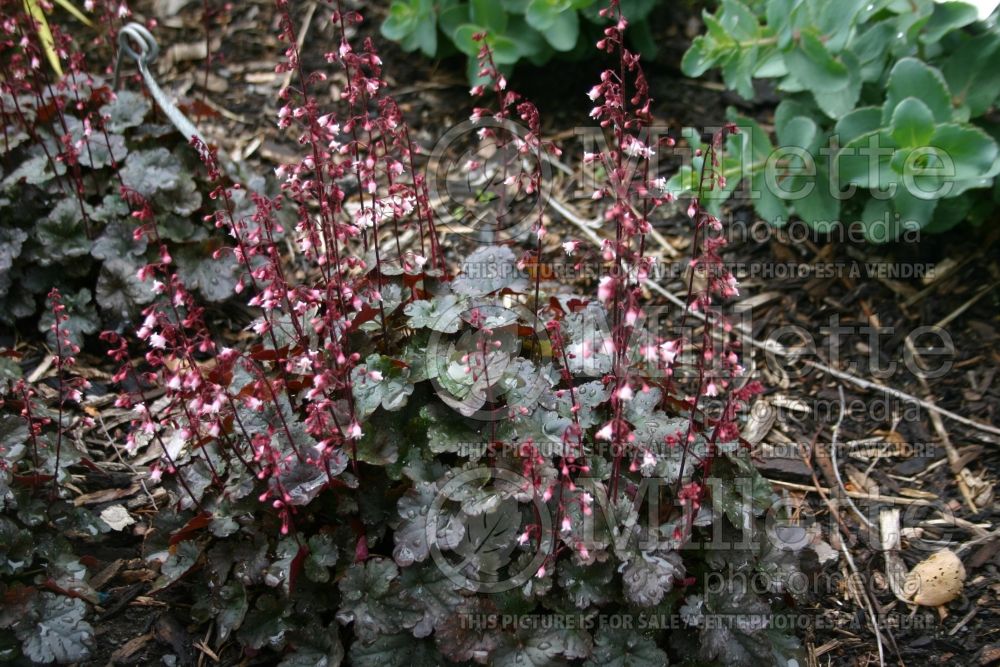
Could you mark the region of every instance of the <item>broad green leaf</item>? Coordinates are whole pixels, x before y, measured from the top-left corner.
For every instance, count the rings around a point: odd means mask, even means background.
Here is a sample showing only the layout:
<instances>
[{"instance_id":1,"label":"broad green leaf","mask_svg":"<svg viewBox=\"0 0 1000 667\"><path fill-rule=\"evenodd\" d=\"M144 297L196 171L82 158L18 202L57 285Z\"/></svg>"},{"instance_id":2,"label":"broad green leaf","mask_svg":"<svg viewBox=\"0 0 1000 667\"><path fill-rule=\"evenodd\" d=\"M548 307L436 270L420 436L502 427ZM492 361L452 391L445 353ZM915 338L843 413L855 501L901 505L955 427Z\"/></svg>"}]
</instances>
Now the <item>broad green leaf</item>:
<instances>
[{"instance_id":1,"label":"broad green leaf","mask_svg":"<svg viewBox=\"0 0 1000 667\"><path fill-rule=\"evenodd\" d=\"M571 11L569 0L531 0L525 12L525 18L529 26L544 33L551 27L561 13L567 11Z\"/></svg>"},{"instance_id":2,"label":"broad green leaf","mask_svg":"<svg viewBox=\"0 0 1000 667\"><path fill-rule=\"evenodd\" d=\"M218 597L219 611L217 617L217 623L219 639L224 641L232 631L238 629L242 623L249 608L249 602L246 589L242 582L237 579L233 579L219 590Z\"/></svg>"},{"instance_id":3,"label":"broad green leaf","mask_svg":"<svg viewBox=\"0 0 1000 667\"><path fill-rule=\"evenodd\" d=\"M929 199L916 196L920 193L912 193L905 187L899 187L893 198L893 207L898 216L898 223L901 231L908 229L923 229L932 219L939 200L937 198Z\"/></svg>"},{"instance_id":4,"label":"broad green leaf","mask_svg":"<svg viewBox=\"0 0 1000 667\"><path fill-rule=\"evenodd\" d=\"M739 0L723 0L719 17L721 23L733 39L740 41L750 40L756 37L759 31L759 25L758 20L753 11Z\"/></svg>"},{"instance_id":5,"label":"broad green leaf","mask_svg":"<svg viewBox=\"0 0 1000 667\"><path fill-rule=\"evenodd\" d=\"M652 607L658 605L673 587L675 581L683 578L685 571L679 553L669 552L664 554L646 553L639 553L629 562L622 574L622 582L626 597L631 602L642 607Z\"/></svg>"},{"instance_id":6,"label":"broad green leaf","mask_svg":"<svg viewBox=\"0 0 1000 667\"><path fill-rule=\"evenodd\" d=\"M310 622L289 635L289 644L296 648L285 656L277 667L337 667L342 664L345 656L344 648L340 640L337 623L333 622L325 627L314 621Z\"/></svg>"},{"instance_id":7,"label":"broad green leaf","mask_svg":"<svg viewBox=\"0 0 1000 667\"><path fill-rule=\"evenodd\" d=\"M579 34L579 17L576 11L568 9L557 14L548 28L542 33L551 46L558 51L570 51L575 47Z\"/></svg>"},{"instance_id":8,"label":"broad green leaf","mask_svg":"<svg viewBox=\"0 0 1000 667\"><path fill-rule=\"evenodd\" d=\"M833 57L822 42L814 34L807 32L800 35L799 44L786 54L786 61L790 72L801 82L812 90L822 92L834 92L846 88L850 82L850 76L846 66Z\"/></svg>"},{"instance_id":9,"label":"broad green leaf","mask_svg":"<svg viewBox=\"0 0 1000 667\"><path fill-rule=\"evenodd\" d=\"M428 636L445 621L454 614L457 607L463 599L453 582L436 565L428 564L404 568L400 580L405 594L424 614L423 618L413 629L414 635L420 637Z\"/></svg>"},{"instance_id":10,"label":"broad green leaf","mask_svg":"<svg viewBox=\"0 0 1000 667\"><path fill-rule=\"evenodd\" d=\"M355 667L440 667L444 662L431 641L414 639L409 633L378 635L370 645L358 640L352 644L349 653L349 663Z\"/></svg>"},{"instance_id":11,"label":"broad green leaf","mask_svg":"<svg viewBox=\"0 0 1000 667\"><path fill-rule=\"evenodd\" d=\"M998 148L996 142L985 132L973 126L963 126L955 124L944 124L936 127L929 144L949 159L954 166L954 180L959 181L978 178L989 172L998 156Z\"/></svg>"},{"instance_id":12,"label":"broad green leaf","mask_svg":"<svg viewBox=\"0 0 1000 667\"><path fill-rule=\"evenodd\" d=\"M970 24L977 20L977 12L975 6L966 2L948 1L946 2L935 2L933 13L920 36L920 40L925 44L934 44L940 41L943 36L949 32Z\"/></svg>"},{"instance_id":13,"label":"broad green leaf","mask_svg":"<svg viewBox=\"0 0 1000 667\"><path fill-rule=\"evenodd\" d=\"M860 65L855 55L850 50L845 50L839 55L848 71L849 81L846 87L841 90L829 91L812 88L813 95L819 108L831 119L837 119L853 110L860 99L862 88L862 80L860 70Z\"/></svg>"},{"instance_id":14,"label":"broad green leaf","mask_svg":"<svg viewBox=\"0 0 1000 667\"><path fill-rule=\"evenodd\" d=\"M54 662L63 663L76 663L88 659L95 644L93 628L85 620L86 606L83 600L44 592L38 595L29 616L16 621L14 628L26 656L36 663L46 664Z\"/></svg>"},{"instance_id":15,"label":"broad green leaf","mask_svg":"<svg viewBox=\"0 0 1000 667\"><path fill-rule=\"evenodd\" d=\"M154 297L150 284L140 281L137 275L137 266L130 261L116 257L103 262L97 282L95 292L96 301L103 311L125 321L138 307L152 302Z\"/></svg>"},{"instance_id":16,"label":"broad green leaf","mask_svg":"<svg viewBox=\"0 0 1000 667\"><path fill-rule=\"evenodd\" d=\"M860 135L844 145L835 157L834 163L839 175L839 183L844 184L852 183L870 189L883 189L896 182L897 178L891 168L891 159L897 147L890 133L886 130L880 129Z\"/></svg>"},{"instance_id":17,"label":"broad green leaf","mask_svg":"<svg viewBox=\"0 0 1000 667\"><path fill-rule=\"evenodd\" d=\"M425 56L432 57L437 53L437 27L435 19L431 13L421 17L414 29L407 37L402 40L401 44L405 50L411 51L420 50Z\"/></svg>"},{"instance_id":18,"label":"broad green leaf","mask_svg":"<svg viewBox=\"0 0 1000 667\"><path fill-rule=\"evenodd\" d=\"M210 245L193 244L177 248L173 253L179 275L188 289L196 289L210 302L221 302L233 295L238 279L238 274L241 269L232 255L227 252L217 259L212 257L212 250Z\"/></svg>"},{"instance_id":19,"label":"broad green leaf","mask_svg":"<svg viewBox=\"0 0 1000 667\"><path fill-rule=\"evenodd\" d=\"M892 114L899 102L908 97L917 97L930 109L937 123L946 123L951 121L953 112L950 93L941 72L917 59L908 57L898 61L890 73L882 115L883 124L887 125L891 122Z\"/></svg>"},{"instance_id":20,"label":"broad green leaf","mask_svg":"<svg viewBox=\"0 0 1000 667\"><path fill-rule=\"evenodd\" d=\"M844 146L860 136L875 131L881 127L881 107L868 106L870 107L860 107L840 118L835 125L835 132L839 145Z\"/></svg>"},{"instance_id":21,"label":"broad green leaf","mask_svg":"<svg viewBox=\"0 0 1000 667\"><path fill-rule=\"evenodd\" d=\"M593 653L590 659L584 663L584 667L661 667L668 664L667 654L657 646L656 642L651 638L644 637L631 629L619 630L604 626L596 635Z\"/></svg>"},{"instance_id":22,"label":"broad green leaf","mask_svg":"<svg viewBox=\"0 0 1000 667\"><path fill-rule=\"evenodd\" d=\"M801 148L807 150L814 147L818 134L818 128L815 122L811 118L804 116L801 116L791 119L786 123L776 128L777 137L782 146L789 146Z\"/></svg>"},{"instance_id":23,"label":"broad green leaf","mask_svg":"<svg viewBox=\"0 0 1000 667\"><path fill-rule=\"evenodd\" d=\"M413 32L418 22L418 16L415 7L408 2L397 0L391 4L388 14L380 29L382 35L388 39L395 41L401 40Z\"/></svg>"},{"instance_id":24,"label":"broad green leaf","mask_svg":"<svg viewBox=\"0 0 1000 667\"><path fill-rule=\"evenodd\" d=\"M695 38L691 45L682 58L681 69L684 75L693 78L697 78L703 74L716 64L716 60L712 55L710 51L710 44L705 36L702 35Z\"/></svg>"},{"instance_id":25,"label":"broad green leaf","mask_svg":"<svg viewBox=\"0 0 1000 667\"><path fill-rule=\"evenodd\" d=\"M967 39L945 60L941 70L957 103L967 105L972 118L984 114L990 106L994 104L1000 92L1000 67L996 67L997 55L1000 51L1000 36L995 32L989 32Z\"/></svg>"},{"instance_id":26,"label":"broad green leaf","mask_svg":"<svg viewBox=\"0 0 1000 667\"><path fill-rule=\"evenodd\" d=\"M289 623L287 619L289 612L287 606L272 595L267 594L259 597L254 606L246 615L237 633L240 642L251 649L259 650L265 647L278 648L284 645L285 635L289 628Z\"/></svg>"},{"instance_id":27,"label":"broad green leaf","mask_svg":"<svg viewBox=\"0 0 1000 667\"><path fill-rule=\"evenodd\" d=\"M512 633L501 633L500 644L493 655L492 664L496 667L550 667L563 663L558 659L567 647L562 633L559 629L550 628L543 624L538 624L538 628L523 629L519 627Z\"/></svg>"},{"instance_id":28,"label":"broad green leaf","mask_svg":"<svg viewBox=\"0 0 1000 667\"><path fill-rule=\"evenodd\" d=\"M517 291L526 287L527 283L516 266L516 259L512 250L506 246L488 246L477 249L463 261L461 274L452 282L452 290L459 295L482 296L507 288Z\"/></svg>"},{"instance_id":29,"label":"broad green leaf","mask_svg":"<svg viewBox=\"0 0 1000 667\"><path fill-rule=\"evenodd\" d=\"M485 32L485 28L481 26L473 24L466 23L457 27L452 37L456 47L463 53L473 58L477 56L481 47L481 43L474 40L473 36L479 33Z\"/></svg>"},{"instance_id":30,"label":"broad green leaf","mask_svg":"<svg viewBox=\"0 0 1000 667\"><path fill-rule=\"evenodd\" d=\"M37 240L46 250L41 258L43 264L63 261L89 254L92 243L85 232L83 213L79 203L75 197L68 197L59 200L47 216L38 221L35 231ZM85 206L84 210L90 208Z\"/></svg>"},{"instance_id":31,"label":"broad green leaf","mask_svg":"<svg viewBox=\"0 0 1000 667\"><path fill-rule=\"evenodd\" d=\"M756 96L753 85L753 74L757 64L758 47L754 46L738 54L733 54L723 62L722 67L723 76L727 86L732 89L745 99L750 100Z\"/></svg>"},{"instance_id":32,"label":"broad green leaf","mask_svg":"<svg viewBox=\"0 0 1000 667\"><path fill-rule=\"evenodd\" d=\"M934 133L934 118L932 112L925 104L915 97L908 97L901 101L897 106L892 116L891 132L894 139L900 146L913 148L926 145Z\"/></svg>"},{"instance_id":33,"label":"broad green leaf","mask_svg":"<svg viewBox=\"0 0 1000 667\"><path fill-rule=\"evenodd\" d=\"M508 17L507 13L501 4L495 0L471 0L470 5L471 12L470 16L473 23L485 26L496 33L503 33L507 30Z\"/></svg>"},{"instance_id":34,"label":"broad green leaf","mask_svg":"<svg viewBox=\"0 0 1000 667\"><path fill-rule=\"evenodd\" d=\"M871 198L866 203L861 216L861 221L866 240L876 243L884 243L895 239L900 231L895 215L891 200L887 198L881 199Z\"/></svg>"},{"instance_id":35,"label":"broad green leaf","mask_svg":"<svg viewBox=\"0 0 1000 667\"><path fill-rule=\"evenodd\" d=\"M415 609L401 594L397 579L400 571L391 560L377 557L350 566L339 583L342 601L336 617L342 624L353 623L354 634L363 642L372 642L380 635L392 634L411 628L422 619L423 613Z\"/></svg>"},{"instance_id":36,"label":"broad green leaf","mask_svg":"<svg viewBox=\"0 0 1000 667\"><path fill-rule=\"evenodd\" d=\"M520 56L520 49L517 43L507 36L491 34L487 36L487 42L492 49L494 62L498 65L511 65L517 62Z\"/></svg>"},{"instance_id":37,"label":"broad green leaf","mask_svg":"<svg viewBox=\"0 0 1000 667\"><path fill-rule=\"evenodd\" d=\"M440 28L443 33L454 41L456 32L463 24L467 24L470 20L470 11L468 5L464 4L458 4L441 10L438 16L438 21Z\"/></svg>"},{"instance_id":38,"label":"broad green leaf","mask_svg":"<svg viewBox=\"0 0 1000 667\"><path fill-rule=\"evenodd\" d=\"M867 4L869 4L869 0L843 0L842 2L828 3L822 3L816 23L818 29L824 37L824 42L827 49L834 53L840 53L848 40L855 26L855 18L860 10Z\"/></svg>"}]
</instances>

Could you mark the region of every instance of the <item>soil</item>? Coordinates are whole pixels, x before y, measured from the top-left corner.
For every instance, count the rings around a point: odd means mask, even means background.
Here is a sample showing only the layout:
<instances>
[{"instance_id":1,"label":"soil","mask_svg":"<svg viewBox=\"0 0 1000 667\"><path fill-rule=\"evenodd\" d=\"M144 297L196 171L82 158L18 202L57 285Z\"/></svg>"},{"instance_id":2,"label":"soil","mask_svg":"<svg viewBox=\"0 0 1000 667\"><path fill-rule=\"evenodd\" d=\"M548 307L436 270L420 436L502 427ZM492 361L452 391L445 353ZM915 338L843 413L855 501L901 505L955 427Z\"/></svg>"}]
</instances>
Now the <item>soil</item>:
<instances>
[{"instance_id":1,"label":"soil","mask_svg":"<svg viewBox=\"0 0 1000 667\"><path fill-rule=\"evenodd\" d=\"M767 389L757 407L772 424L753 442L761 470L797 508L802 518L820 525L819 537L834 550L801 613L815 622L800 632L811 665L878 665L879 646L868 606L886 623L880 634L885 665L989 665L1000 661L1000 541L993 529L1000 520L992 486L1000 470L1000 437L944 416L936 426L930 411L885 395L876 386L884 384L986 425L1000 423L1000 317L999 228L964 229L915 245L874 246L839 239L803 238L792 230L734 237L727 258L750 273L741 281L742 305L751 310L753 338L763 340L784 329L781 343L795 345L792 327L817 335L835 319L852 329L831 346L830 336L817 336L817 351L782 369L754 347L753 361ZM241 2L211 16L212 60L205 71L202 3L142 0L133 4L140 19L158 19L157 37L161 45L160 81L170 94L180 97L204 133L225 151L261 170L272 169L297 149L273 127L282 75L273 73L279 51L271 2ZM107 582L105 612L97 619L98 651L90 664L155 664L166 653L208 664L211 657L190 647L207 629L185 627L173 613L198 593L179 586L165 595L149 596L136 539L126 537L94 554L101 567L121 559L121 569ZM903 561L910 568L941 539L960 549L968 574L963 595L940 616L935 609L912 609L896 599L887 582L878 537L842 500L831 508L816 489L838 495L838 471L847 490L893 498L888 502L856 501L876 527L881 509L903 509ZM660 54L645 67L656 99L655 118L673 128L718 126L730 104L767 124L772 105L746 105L711 78L693 81L679 74L680 57L700 27L696 10L678 5L653 17ZM385 2L368 8L361 32L375 40L395 94L425 148L451 125L468 117L470 104L461 57L435 61L405 53L377 33ZM564 161L573 167L580 161L571 127L590 124L585 94L601 69L600 61L518 68L511 84L538 104L544 125L565 149ZM951 340L951 371L924 382L907 367L906 337L917 327L942 323ZM314 15L303 48L306 68L328 69L322 55L334 42L321 5ZM682 256L688 244L687 217L678 211L656 224L672 249ZM876 388L840 380L803 363L809 359L841 369L849 368ZM868 268L927 266L931 276L868 275ZM756 232L752 210L737 206L726 215ZM555 236L580 237L578 229L555 216ZM872 358L883 368L894 361L897 371L881 378L868 365ZM849 586L851 571L845 549L862 577L862 587ZM835 412L842 404L859 408L837 425ZM682 293L679 277L662 285L672 294ZM576 203L583 218L592 217L589 201ZM839 445L836 471L829 456L833 440ZM298 25L309 10L309 3L297 3ZM169 58L195 52L193 59Z\"/></svg>"}]
</instances>

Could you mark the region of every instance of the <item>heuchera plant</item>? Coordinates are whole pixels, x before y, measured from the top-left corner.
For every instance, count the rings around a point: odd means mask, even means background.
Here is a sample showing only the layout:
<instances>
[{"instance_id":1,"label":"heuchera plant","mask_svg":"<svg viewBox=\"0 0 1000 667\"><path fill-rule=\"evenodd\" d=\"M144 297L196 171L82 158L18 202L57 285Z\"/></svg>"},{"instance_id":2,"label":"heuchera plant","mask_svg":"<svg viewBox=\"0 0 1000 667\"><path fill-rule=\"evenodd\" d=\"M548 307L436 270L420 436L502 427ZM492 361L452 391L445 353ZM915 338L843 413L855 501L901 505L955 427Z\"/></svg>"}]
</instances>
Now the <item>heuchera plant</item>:
<instances>
[{"instance_id":1,"label":"heuchera plant","mask_svg":"<svg viewBox=\"0 0 1000 667\"><path fill-rule=\"evenodd\" d=\"M70 337L76 344L103 328L134 322L139 310L154 297L136 273L153 256L144 236L136 234L123 192L135 193L155 205L160 215L159 233L167 243L187 284L209 302L219 302L231 296L237 280L235 263L230 256L222 262L212 262L212 249L220 244L219 237L196 216L207 202L193 173L200 168L196 153L174 140L171 128L153 122L150 102L138 93L122 90L114 92L106 79L88 72L82 49L75 49L56 24L51 27L67 65L67 76L53 81L47 68L39 66L42 51L35 23L19 2L4 0L1 47L0 116L4 131L0 144L0 214L5 222L0 230L0 323L8 325L42 313L38 329L47 333L51 319L40 306L48 289L56 285L63 293L63 303L70 315ZM109 30L129 12L125 5L100 3L94 10ZM242 193L234 205L248 213L250 202ZM248 179L251 187L265 189L264 179ZM104 46L106 31L95 38L97 47Z\"/></svg>"},{"instance_id":2,"label":"heuchera plant","mask_svg":"<svg viewBox=\"0 0 1000 667\"><path fill-rule=\"evenodd\" d=\"M541 136L540 110L508 88L486 36L478 33L477 137L500 158L466 167L502 175L502 194L482 202L497 243L471 252L451 276L427 184L415 163L419 151L382 77L382 64L370 40L355 46L347 38L362 17L338 7L330 17L339 39L326 60L341 71L340 105L322 110L318 94L328 75L303 69L286 0L276 0L286 51L279 69L294 73L277 120L304 148L300 161L279 167L280 195L249 194L250 213L237 206L246 188L222 172L214 148L197 144L216 208L209 219L231 239L214 253L243 267L235 287L256 315L238 346L223 346L163 233L163 203L130 188L120 190L152 258L137 274L151 295L135 335L104 331L120 392L116 404L135 416L124 436L127 452L155 452L150 478L167 486L172 502L157 513L144 537L143 556L160 571L151 591L196 586L191 621L213 622L214 646L224 657L280 660L281 665L600 664L663 665L669 656L694 664L790 664L798 645L775 624L799 567L802 545L776 545L755 529L774 498L740 444L738 417L760 386L744 377L739 341L720 308L739 288L723 262L721 223L701 202L721 186L727 125L705 147L698 194L687 210L694 234L687 307L670 335L655 328L642 287L654 264L644 237L672 199L648 159L671 141L651 132L651 101L639 57L622 43L628 23L616 0L600 12L607 25L598 46L613 62L590 92L594 117L609 134L608 148L585 159L603 164L607 178L593 194L604 212L610 239L590 253L575 239L561 244L572 262L600 261L605 269L592 300L542 289L541 272L548 234L542 209L531 212L529 249L519 257L501 240L520 195L536 196L543 190L541 164L559 151ZM56 517L28 522L49 457L41 437L56 438L50 496L66 501L58 472L71 466L62 409L82 399L83 385L69 379L69 347L57 351L60 417L44 424L28 383L11 384L5 404L0 496L6 504L1 545L15 563L58 558L34 548L24 525L59 525ZM15 573L25 582L5 589L12 616L0 616L0 628L12 627L32 659L79 660L92 643L82 600L40 591L24 566ZM32 635L28 619L55 619L80 637L74 653L58 653L61 637ZM61 340L69 326L53 293L54 332ZM574 623L505 623L555 613ZM643 615L654 620L618 627L598 620ZM698 587L711 572L723 573L726 586ZM658 629L677 614L689 629L669 632ZM709 535L742 536L736 546L704 541ZM766 592L746 583L766 571ZM516 120L526 129L512 137L503 130Z\"/></svg>"}]
</instances>

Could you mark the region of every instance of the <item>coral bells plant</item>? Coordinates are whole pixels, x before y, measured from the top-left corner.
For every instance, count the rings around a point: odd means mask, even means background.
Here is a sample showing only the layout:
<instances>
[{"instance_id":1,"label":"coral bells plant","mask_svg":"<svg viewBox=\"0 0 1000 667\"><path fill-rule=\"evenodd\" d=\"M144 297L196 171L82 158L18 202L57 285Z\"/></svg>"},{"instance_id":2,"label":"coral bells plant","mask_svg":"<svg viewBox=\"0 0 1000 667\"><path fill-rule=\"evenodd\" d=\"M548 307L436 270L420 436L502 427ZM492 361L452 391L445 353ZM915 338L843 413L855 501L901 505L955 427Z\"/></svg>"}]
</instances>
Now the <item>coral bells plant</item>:
<instances>
[{"instance_id":1,"label":"coral bells plant","mask_svg":"<svg viewBox=\"0 0 1000 667\"><path fill-rule=\"evenodd\" d=\"M328 15L338 37L322 71L305 71L287 2L276 0L286 51L278 70L293 72L276 120L304 149L300 160L277 168L280 190L269 194L223 170L214 148L195 142L212 208L203 219L226 236L213 255L240 268L234 289L253 313L240 335L226 335L187 277L170 241L164 202L123 182L119 192L146 258L135 274L148 295L134 330L102 332L120 391L116 405L132 416L123 437L127 452L153 461L148 482L165 486L170 498L144 533L143 556L159 573L150 593L166 595L197 592L187 622L210 623L209 642L222 661L263 660L287 665L594 664L789 664L798 647L775 620L801 572L801 546L774 545L757 529L775 498L748 460L739 435L739 417L759 387L745 378L737 339L721 310L738 288L724 264L721 223L694 198L688 211L694 239L687 302L670 335L659 329L644 289L655 262L645 242L656 218L676 210L650 160L671 141L657 133L641 61L622 41L629 24L616 0L600 14L608 25L598 45L613 61L589 95L609 145L584 159L605 167L593 204L603 212L608 240L595 251L603 269L593 300L551 291L539 279L552 246L587 262L590 255L579 240L543 243L555 230L545 222L546 166L560 151L543 137L541 111L514 91L497 68L491 43L478 34L478 78L470 131L489 160L463 163L470 182L496 185L490 196L478 197L471 219L483 224L480 246L452 265L441 242L443 215L420 168L421 153L382 76L382 62L370 40L358 46L347 38L361 17L338 6ZM27 384L17 384L14 411L4 415L4 447L40 429ZM726 128L712 139L702 162L700 196L718 187ZM3 482L43 470L46 463L6 449ZM72 347L57 348L59 377L71 367ZM60 407L83 387L60 378ZM53 295L54 335L70 325ZM22 511L31 494L0 489ZM751 590L744 582L765 571L768 590ZM714 572L725 572L727 586L702 588ZM340 97L329 109L319 104L332 84ZM74 600L72 609L50 611L85 624Z\"/></svg>"}]
</instances>

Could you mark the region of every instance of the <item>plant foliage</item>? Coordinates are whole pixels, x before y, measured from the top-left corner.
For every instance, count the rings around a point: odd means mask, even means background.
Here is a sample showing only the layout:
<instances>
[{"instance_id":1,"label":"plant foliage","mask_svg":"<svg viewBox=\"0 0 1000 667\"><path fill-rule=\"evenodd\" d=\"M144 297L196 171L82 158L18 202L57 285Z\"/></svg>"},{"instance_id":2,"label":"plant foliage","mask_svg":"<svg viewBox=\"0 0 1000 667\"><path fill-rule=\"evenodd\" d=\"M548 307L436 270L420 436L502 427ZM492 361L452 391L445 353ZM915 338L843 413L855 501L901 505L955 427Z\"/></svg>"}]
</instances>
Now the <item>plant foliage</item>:
<instances>
[{"instance_id":1,"label":"plant foliage","mask_svg":"<svg viewBox=\"0 0 1000 667\"><path fill-rule=\"evenodd\" d=\"M1000 30L995 20L979 21L974 6L960 2L882 0L830 3L817 0L774 0L745 4L737 0L724 0L716 11L702 14L707 31L695 40L682 61L685 74L697 77L714 68L720 69L726 85L748 100L756 98L762 80L783 95L774 117L775 144L759 124L730 110L730 119L745 130L740 137L731 137L723 170L729 185L716 195L716 202L735 194L751 200L759 216L774 224L785 225L793 214L818 231L858 221L871 241L886 242L921 231L942 232L965 220L981 225L1000 202L998 139L1000 127L990 113L1000 93L1000 73L995 65L1000 48ZM670 185L678 194L692 191L692 169L676 176Z\"/></svg>"}]
</instances>

